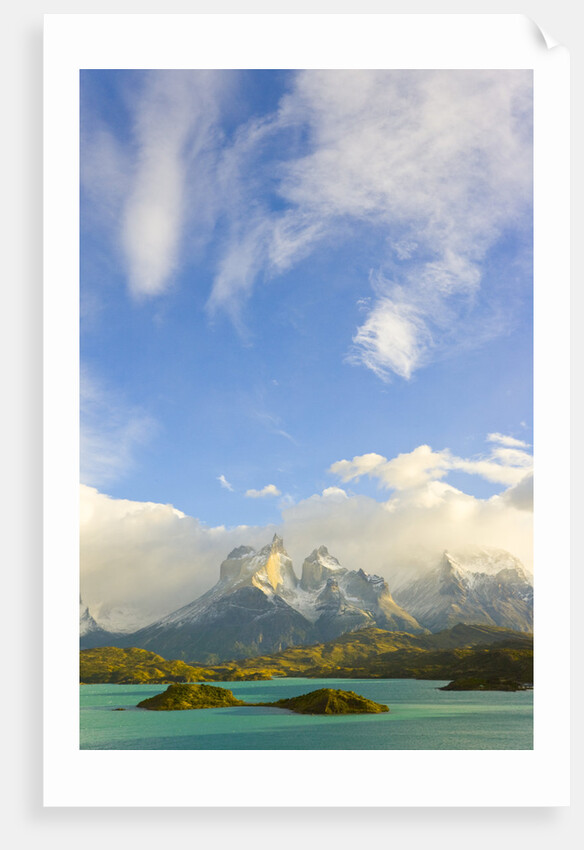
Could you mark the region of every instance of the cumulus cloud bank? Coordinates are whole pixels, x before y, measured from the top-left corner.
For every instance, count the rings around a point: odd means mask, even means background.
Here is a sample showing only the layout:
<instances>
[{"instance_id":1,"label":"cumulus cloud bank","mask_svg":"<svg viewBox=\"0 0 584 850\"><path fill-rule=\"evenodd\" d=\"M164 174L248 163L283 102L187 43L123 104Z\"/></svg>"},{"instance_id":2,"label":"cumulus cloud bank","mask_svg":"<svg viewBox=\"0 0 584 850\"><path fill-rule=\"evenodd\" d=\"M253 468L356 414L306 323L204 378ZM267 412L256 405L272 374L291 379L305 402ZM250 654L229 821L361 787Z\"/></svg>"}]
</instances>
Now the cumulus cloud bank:
<instances>
[{"instance_id":1,"label":"cumulus cloud bank","mask_svg":"<svg viewBox=\"0 0 584 850\"><path fill-rule=\"evenodd\" d=\"M281 523L263 527L209 527L168 505L112 499L92 487L81 487L81 593L94 615L106 623L111 612L119 608L134 610L142 625L197 598L218 580L220 564L232 548L244 544L258 548L266 544L276 530L281 535L299 573L304 557L323 543L347 568L364 570L384 576L393 587L414 571L435 565L445 549L455 550L471 546L502 548L520 558L528 569L532 569L532 473L524 458L506 466L499 459L467 460L422 445L411 452L389 460L373 452L333 464L330 470L344 481L357 481L362 474L375 478L392 493L380 501L367 496L351 494L336 485L291 505L283 503ZM448 472L470 466L472 473L489 478L497 466L496 480L505 487L500 494L479 500L444 481ZM274 484L255 492L255 497L278 495Z\"/></svg>"},{"instance_id":2,"label":"cumulus cloud bank","mask_svg":"<svg viewBox=\"0 0 584 850\"><path fill-rule=\"evenodd\" d=\"M432 481L436 481L445 477L449 471L460 471L473 475L477 475L491 482L508 486L517 485L532 469L532 456L525 451L514 448L494 448L488 456L466 459L454 456L448 449L436 452L426 445L421 445L411 452L401 454L390 460L376 453L371 453L355 457L351 460L342 460L332 464L329 471L339 476L343 482L357 480L364 475L377 480L385 488L400 491L404 491L421 487Z\"/></svg>"},{"instance_id":3,"label":"cumulus cloud bank","mask_svg":"<svg viewBox=\"0 0 584 850\"><path fill-rule=\"evenodd\" d=\"M243 542L253 545L264 545L266 531L245 527L230 529L219 527L210 528L169 505L111 498L94 488L81 485L80 530L81 594L84 602L98 618L107 621L112 611L118 609L131 610L139 623L144 624L193 600L215 583L219 576L219 565L231 549Z\"/></svg>"}]
</instances>

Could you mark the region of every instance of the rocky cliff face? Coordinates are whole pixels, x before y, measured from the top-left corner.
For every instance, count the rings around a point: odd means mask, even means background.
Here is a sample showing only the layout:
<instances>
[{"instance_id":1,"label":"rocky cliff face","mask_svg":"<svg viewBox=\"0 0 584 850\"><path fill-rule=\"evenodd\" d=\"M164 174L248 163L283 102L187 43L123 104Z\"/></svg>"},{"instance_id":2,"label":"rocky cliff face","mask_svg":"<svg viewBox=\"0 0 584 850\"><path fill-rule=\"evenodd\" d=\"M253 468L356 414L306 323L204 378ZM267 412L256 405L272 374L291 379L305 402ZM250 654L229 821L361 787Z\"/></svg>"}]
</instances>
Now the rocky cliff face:
<instances>
[{"instance_id":1,"label":"rocky cliff face","mask_svg":"<svg viewBox=\"0 0 584 850\"><path fill-rule=\"evenodd\" d=\"M156 652L167 657L208 663L275 652L291 646L330 640L346 632L375 625L392 630L426 631L394 602L383 579L343 568L323 545L304 560L301 580L297 578L281 538L275 535L271 543L257 551L247 546L236 547L221 564L219 580L214 587L198 599L147 627L111 642L116 646L136 646ZM82 637L82 648L87 645Z\"/></svg>"},{"instance_id":2,"label":"rocky cliff face","mask_svg":"<svg viewBox=\"0 0 584 850\"><path fill-rule=\"evenodd\" d=\"M220 565L218 583L200 598L146 627L127 635L103 631L86 609L81 611L81 648L100 646L140 647L170 658L205 664L277 652L289 647L331 641L343 634L374 626L388 631L415 634L440 631L460 623L493 625L521 631L532 631L533 591L531 579L518 560L508 553L497 550L477 550L463 557L446 552L439 564L414 580L402 582L392 595L384 579L361 570L348 570L322 545L305 558L299 580L281 538L276 534L271 542L258 551L246 545L235 548Z\"/></svg>"}]
</instances>

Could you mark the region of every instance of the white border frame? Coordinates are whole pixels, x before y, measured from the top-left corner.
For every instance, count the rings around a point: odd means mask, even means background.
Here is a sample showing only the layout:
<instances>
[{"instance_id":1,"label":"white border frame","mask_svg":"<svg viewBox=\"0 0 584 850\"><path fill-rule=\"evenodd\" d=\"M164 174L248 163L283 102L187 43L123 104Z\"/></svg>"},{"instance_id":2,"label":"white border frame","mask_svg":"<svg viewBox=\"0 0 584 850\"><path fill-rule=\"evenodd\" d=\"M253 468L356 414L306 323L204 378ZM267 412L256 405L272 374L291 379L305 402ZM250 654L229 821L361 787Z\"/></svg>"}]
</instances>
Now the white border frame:
<instances>
[{"instance_id":1,"label":"white border frame","mask_svg":"<svg viewBox=\"0 0 584 850\"><path fill-rule=\"evenodd\" d=\"M564 47L548 48L533 22L519 15L161 15L83 15L45 15L45 255L44 361L45 365L44 497L45 618L44 623L44 805L49 806L554 806L569 805L569 624L566 619L569 595L569 211L568 57ZM80 68L533 68L535 93L535 498L535 742L533 751L253 751L163 751L81 751L78 747L78 389L79 367L78 330L78 81Z\"/></svg>"}]
</instances>

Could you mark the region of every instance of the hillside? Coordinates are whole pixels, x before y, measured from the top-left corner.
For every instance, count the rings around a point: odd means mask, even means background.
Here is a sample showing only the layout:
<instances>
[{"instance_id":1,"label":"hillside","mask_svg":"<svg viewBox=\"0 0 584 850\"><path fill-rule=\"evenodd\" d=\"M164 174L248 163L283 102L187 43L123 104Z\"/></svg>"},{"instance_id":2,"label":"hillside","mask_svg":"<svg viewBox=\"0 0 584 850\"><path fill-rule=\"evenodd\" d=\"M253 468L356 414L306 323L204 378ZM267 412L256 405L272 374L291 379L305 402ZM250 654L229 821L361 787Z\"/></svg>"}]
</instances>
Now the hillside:
<instances>
[{"instance_id":1,"label":"hillside","mask_svg":"<svg viewBox=\"0 0 584 850\"><path fill-rule=\"evenodd\" d=\"M203 669L193 667L181 661L169 661L156 654L143 649L133 648L123 649L115 647L101 647L82 650L80 654L80 682L85 683L154 684L176 682L195 682L205 678Z\"/></svg>"},{"instance_id":2,"label":"hillside","mask_svg":"<svg viewBox=\"0 0 584 850\"><path fill-rule=\"evenodd\" d=\"M146 650L106 648L81 651L81 681L88 683L108 682L117 683L224 681L270 678L274 676L321 678L401 678L452 679L476 676L483 678L507 680L529 683L533 681L533 636L496 627L459 625L435 635L413 635L373 628L343 635L337 640L311 646L294 647L277 654L234 661L219 666L195 667L180 661L168 661Z\"/></svg>"},{"instance_id":3,"label":"hillside","mask_svg":"<svg viewBox=\"0 0 584 850\"><path fill-rule=\"evenodd\" d=\"M532 636L496 627L459 625L435 635L410 635L406 633L392 633L379 629L368 629L344 635L334 641L309 647L294 647L274 655L234 662L222 669L224 676L231 667L240 671L262 671L272 675L301 676L315 678L405 678L446 679L472 675L507 678L525 682L533 682L533 647Z\"/></svg>"}]
</instances>

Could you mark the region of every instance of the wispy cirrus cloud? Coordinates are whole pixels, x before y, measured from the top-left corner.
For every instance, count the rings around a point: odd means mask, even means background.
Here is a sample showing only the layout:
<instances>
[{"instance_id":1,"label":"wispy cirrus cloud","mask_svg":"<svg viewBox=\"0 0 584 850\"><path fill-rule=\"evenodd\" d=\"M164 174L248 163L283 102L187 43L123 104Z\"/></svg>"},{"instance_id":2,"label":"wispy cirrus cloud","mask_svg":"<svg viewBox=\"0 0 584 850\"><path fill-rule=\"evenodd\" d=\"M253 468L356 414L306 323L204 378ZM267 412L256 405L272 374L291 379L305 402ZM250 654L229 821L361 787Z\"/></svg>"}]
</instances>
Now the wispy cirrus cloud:
<instances>
[{"instance_id":1,"label":"wispy cirrus cloud","mask_svg":"<svg viewBox=\"0 0 584 850\"><path fill-rule=\"evenodd\" d=\"M113 129L102 126L89 132L82 124L82 184L92 202L97 204L102 223L116 242L125 268L129 289L135 297L150 297L162 294L171 286L174 274L183 264L185 255L196 241L206 242L221 205L219 184L216 177L221 135L219 124L222 106L234 81L234 74L210 71L147 71L131 75L126 105L132 116L132 133L130 138L120 139Z\"/></svg>"},{"instance_id":2,"label":"wispy cirrus cloud","mask_svg":"<svg viewBox=\"0 0 584 850\"><path fill-rule=\"evenodd\" d=\"M364 365L384 381L391 372L405 378L410 378L413 372L421 363L422 359L432 343L432 336L426 318L427 307L421 304L417 306L405 293L397 298L386 295L380 295L365 321L357 330L353 338L354 347L347 357L348 362Z\"/></svg>"},{"instance_id":3,"label":"wispy cirrus cloud","mask_svg":"<svg viewBox=\"0 0 584 850\"><path fill-rule=\"evenodd\" d=\"M373 71L306 71L295 74L294 83L271 120L242 131L231 155L242 174L271 137L301 129L309 140L304 148L279 160L266 156L261 167L287 208L277 212L255 200L250 222L236 214L209 302L213 310L232 310L234 301L249 296L258 277L279 274L313 251L324 238L332 242L353 223L386 232L387 250L372 254L374 298L366 320L355 330L348 360L364 365L385 381L394 374L408 379L415 371L447 348L480 343L504 329L502 310L491 322L472 317L473 301L481 285L485 255L506 229L528 219L531 200L531 76L529 72Z\"/></svg>"},{"instance_id":4,"label":"wispy cirrus cloud","mask_svg":"<svg viewBox=\"0 0 584 850\"><path fill-rule=\"evenodd\" d=\"M347 361L366 367L385 382L396 375L407 380L420 368L449 351L478 344L506 330L506 312L495 296L477 310L487 254L509 227L529 227L532 192L531 71L302 71L290 73L288 88L274 111L242 122L228 138L221 124L229 94L240 76L233 72L148 71L135 76L129 108L133 116L132 138L123 141L102 127L83 150L84 186L109 226L118 239L130 290L137 297L157 296L167 291L191 250L205 246L219 221L218 241L211 260L215 270L206 308L212 317L223 310L243 332L242 308L258 283L282 274L323 246L333 253L336 245L358 240L363 228L378 238L370 252L372 298L365 316L347 342Z\"/></svg>"},{"instance_id":5,"label":"wispy cirrus cloud","mask_svg":"<svg viewBox=\"0 0 584 850\"><path fill-rule=\"evenodd\" d=\"M194 220L198 224L207 216L212 215L217 190L213 191L220 106L226 83L225 74L210 72L148 72L141 96L137 101L134 126L136 150L132 186L125 201L123 217L122 242L127 265L130 288L135 295L156 295L168 288L179 262L183 240L187 238L186 225Z\"/></svg>"},{"instance_id":6,"label":"wispy cirrus cloud","mask_svg":"<svg viewBox=\"0 0 584 850\"><path fill-rule=\"evenodd\" d=\"M487 434L487 440L490 442L500 443L502 445L507 447L524 449L529 447L528 443L512 436L502 434L497 432Z\"/></svg>"},{"instance_id":7,"label":"wispy cirrus cloud","mask_svg":"<svg viewBox=\"0 0 584 850\"><path fill-rule=\"evenodd\" d=\"M103 486L120 479L133 468L139 447L146 446L159 429L156 420L146 412L129 404L94 375L86 368L82 368L80 387L80 452L81 466L80 475L82 483L93 486Z\"/></svg>"}]
</instances>

